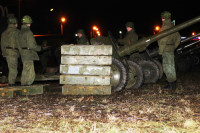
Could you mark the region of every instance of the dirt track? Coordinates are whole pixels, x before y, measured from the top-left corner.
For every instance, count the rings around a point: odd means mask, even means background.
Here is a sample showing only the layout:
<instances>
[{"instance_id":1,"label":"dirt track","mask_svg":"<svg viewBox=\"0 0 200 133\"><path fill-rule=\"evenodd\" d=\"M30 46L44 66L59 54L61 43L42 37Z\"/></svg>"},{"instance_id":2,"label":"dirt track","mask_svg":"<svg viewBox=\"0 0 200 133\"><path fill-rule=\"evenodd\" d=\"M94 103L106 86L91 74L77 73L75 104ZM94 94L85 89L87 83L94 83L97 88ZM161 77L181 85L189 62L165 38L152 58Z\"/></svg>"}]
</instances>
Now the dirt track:
<instances>
[{"instance_id":1,"label":"dirt track","mask_svg":"<svg viewBox=\"0 0 200 133\"><path fill-rule=\"evenodd\" d=\"M15 98L5 99L0 99L0 132L68 132L112 132L108 130L131 132L167 132L171 131L178 132L196 132L200 131L200 83L199 85L200 77L200 69L197 67L190 72L184 73L178 73L177 87L177 91L166 90L162 90L162 88L165 84L165 78L161 79L157 84L149 84L143 85L141 89L137 90L128 90L116 93L109 96L63 96L61 93L61 87L54 87L53 91L41 95L31 96L20 96Z\"/></svg>"}]
</instances>

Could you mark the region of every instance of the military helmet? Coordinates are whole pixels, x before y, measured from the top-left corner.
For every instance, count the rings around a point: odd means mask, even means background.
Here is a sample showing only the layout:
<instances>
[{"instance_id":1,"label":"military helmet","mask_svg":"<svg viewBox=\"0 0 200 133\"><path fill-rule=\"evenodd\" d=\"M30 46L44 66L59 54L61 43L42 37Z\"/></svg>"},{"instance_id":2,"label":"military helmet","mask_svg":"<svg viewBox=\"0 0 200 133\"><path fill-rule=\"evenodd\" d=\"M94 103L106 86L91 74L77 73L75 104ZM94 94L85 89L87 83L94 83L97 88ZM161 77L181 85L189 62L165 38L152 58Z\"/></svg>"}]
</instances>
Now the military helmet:
<instances>
[{"instance_id":1,"label":"military helmet","mask_svg":"<svg viewBox=\"0 0 200 133\"><path fill-rule=\"evenodd\" d=\"M22 23L25 24L31 24L32 22L32 18L30 16L26 15L22 18Z\"/></svg>"},{"instance_id":2,"label":"military helmet","mask_svg":"<svg viewBox=\"0 0 200 133\"><path fill-rule=\"evenodd\" d=\"M129 27L134 28L134 23L132 22L127 22L126 25L126 27Z\"/></svg>"},{"instance_id":3,"label":"military helmet","mask_svg":"<svg viewBox=\"0 0 200 133\"><path fill-rule=\"evenodd\" d=\"M171 19L171 13L167 11L165 11L161 13L161 18L166 19Z\"/></svg>"},{"instance_id":4,"label":"military helmet","mask_svg":"<svg viewBox=\"0 0 200 133\"><path fill-rule=\"evenodd\" d=\"M78 29L76 33L86 34L85 33L83 29L79 29L79 31Z\"/></svg>"},{"instance_id":5,"label":"military helmet","mask_svg":"<svg viewBox=\"0 0 200 133\"><path fill-rule=\"evenodd\" d=\"M17 19L14 17L9 17L8 20L8 24L17 24Z\"/></svg>"}]
</instances>

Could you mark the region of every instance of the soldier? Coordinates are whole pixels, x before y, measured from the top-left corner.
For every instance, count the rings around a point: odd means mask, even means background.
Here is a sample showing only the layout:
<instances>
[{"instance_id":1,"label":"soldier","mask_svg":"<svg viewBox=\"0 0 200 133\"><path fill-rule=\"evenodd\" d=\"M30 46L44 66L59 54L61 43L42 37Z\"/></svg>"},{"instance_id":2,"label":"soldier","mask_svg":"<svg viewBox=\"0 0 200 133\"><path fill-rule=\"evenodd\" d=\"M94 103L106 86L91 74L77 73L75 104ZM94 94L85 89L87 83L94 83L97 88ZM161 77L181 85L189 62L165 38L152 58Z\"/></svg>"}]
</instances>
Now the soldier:
<instances>
[{"instance_id":1,"label":"soldier","mask_svg":"<svg viewBox=\"0 0 200 133\"><path fill-rule=\"evenodd\" d=\"M39 55L40 59L40 62L42 67L40 71L41 74L44 74L46 71L48 60L50 58L51 54L51 47L49 46L48 45L46 40L45 39L42 43L42 49L41 47L42 50L40 52L40 57Z\"/></svg>"},{"instance_id":2,"label":"soldier","mask_svg":"<svg viewBox=\"0 0 200 133\"><path fill-rule=\"evenodd\" d=\"M83 29L79 29L77 32L78 37L77 44L89 45L89 42L87 38L86 37L85 33Z\"/></svg>"},{"instance_id":3,"label":"soldier","mask_svg":"<svg viewBox=\"0 0 200 133\"><path fill-rule=\"evenodd\" d=\"M178 46L180 44L181 38L180 34L177 32L174 33L159 40L158 39L159 50L159 54L162 55L162 60L163 70L167 78L168 84L166 87L163 88L167 89L171 89L175 90L176 88L176 73L175 68L174 55L174 51ZM161 13L162 25L160 32L168 29L174 26L173 25L171 22L171 13L167 11L165 11Z\"/></svg>"},{"instance_id":4,"label":"soldier","mask_svg":"<svg viewBox=\"0 0 200 133\"><path fill-rule=\"evenodd\" d=\"M31 23L32 25L32 20L30 16L27 15L23 17L22 20L23 26L22 24L20 35L19 33L19 38L20 52L22 60L23 66L22 74L21 79L21 85L31 85L34 81L35 77L34 62L32 61L36 60L39 60L39 55L38 57L37 51L40 51L41 49L41 47L37 45L37 44L33 35L32 31L30 29Z\"/></svg>"},{"instance_id":5,"label":"soldier","mask_svg":"<svg viewBox=\"0 0 200 133\"><path fill-rule=\"evenodd\" d=\"M127 22L126 24L126 28L127 32L125 37L122 39L118 39L118 42L123 45L131 45L135 43L138 39L138 36L136 32L135 33L134 24L133 22Z\"/></svg>"},{"instance_id":6,"label":"soldier","mask_svg":"<svg viewBox=\"0 0 200 133\"><path fill-rule=\"evenodd\" d=\"M18 72L17 70L19 54L18 47L18 40L19 32L20 32L17 28L18 24L17 23L17 19L14 17L10 17L8 20L8 27L2 34L1 41L1 45L2 53L3 57L5 57L7 61L9 71L8 78L8 82L9 86L13 86L15 84L15 80L17 76Z\"/></svg>"},{"instance_id":7,"label":"soldier","mask_svg":"<svg viewBox=\"0 0 200 133\"><path fill-rule=\"evenodd\" d=\"M91 38L90 43L91 41L91 45L99 45L106 44L104 43L105 37L101 36L98 36L94 38Z\"/></svg>"}]
</instances>

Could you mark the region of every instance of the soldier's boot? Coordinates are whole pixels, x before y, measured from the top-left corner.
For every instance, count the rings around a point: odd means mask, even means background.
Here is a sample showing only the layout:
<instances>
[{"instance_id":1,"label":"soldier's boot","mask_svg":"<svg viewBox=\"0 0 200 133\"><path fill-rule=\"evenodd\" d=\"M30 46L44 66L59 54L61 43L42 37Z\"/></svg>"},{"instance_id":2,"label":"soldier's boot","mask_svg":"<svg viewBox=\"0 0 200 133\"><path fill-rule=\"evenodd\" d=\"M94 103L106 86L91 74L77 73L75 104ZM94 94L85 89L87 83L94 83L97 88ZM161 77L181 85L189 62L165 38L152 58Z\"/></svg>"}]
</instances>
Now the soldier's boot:
<instances>
[{"instance_id":1,"label":"soldier's boot","mask_svg":"<svg viewBox=\"0 0 200 133\"><path fill-rule=\"evenodd\" d=\"M176 81L172 82L171 83L171 88L172 90L176 90Z\"/></svg>"},{"instance_id":2,"label":"soldier's boot","mask_svg":"<svg viewBox=\"0 0 200 133\"><path fill-rule=\"evenodd\" d=\"M172 82L168 82L168 85L163 88L166 89L176 90L176 81Z\"/></svg>"},{"instance_id":3,"label":"soldier's boot","mask_svg":"<svg viewBox=\"0 0 200 133\"><path fill-rule=\"evenodd\" d=\"M7 84L10 86L15 86L15 84Z\"/></svg>"},{"instance_id":4,"label":"soldier's boot","mask_svg":"<svg viewBox=\"0 0 200 133\"><path fill-rule=\"evenodd\" d=\"M170 83L169 83L162 89L170 89Z\"/></svg>"}]
</instances>

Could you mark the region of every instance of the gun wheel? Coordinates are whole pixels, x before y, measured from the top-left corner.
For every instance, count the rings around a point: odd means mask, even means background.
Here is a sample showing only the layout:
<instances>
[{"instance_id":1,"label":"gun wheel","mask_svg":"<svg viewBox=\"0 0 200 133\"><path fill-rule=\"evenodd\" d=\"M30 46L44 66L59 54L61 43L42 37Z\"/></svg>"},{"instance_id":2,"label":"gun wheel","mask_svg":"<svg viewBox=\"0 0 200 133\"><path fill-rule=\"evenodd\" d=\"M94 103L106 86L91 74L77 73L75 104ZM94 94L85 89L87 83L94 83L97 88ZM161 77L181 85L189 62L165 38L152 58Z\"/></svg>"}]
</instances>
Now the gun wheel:
<instances>
[{"instance_id":1,"label":"gun wheel","mask_svg":"<svg viewBox=\"0 0 200 133\"><path fill-rule=\"evenodd\" d=\"M144 83L156 83L159 78L159 69L157 65L153 62L149 60L143 60L139 62L139 64L141 67L144 74Z\"/></svg>"},{"instance_id":2,"label":"gun wheel","mask_svg":"<svg viewBox=\"0 0 200 133\"><path fill-rule=\"evenodd\" d=\"M119 91L123 89L127 81L127 71L123 63L118 60L114 58L112 59L111 74L111 81L112 91L117 92L115 91Z\"/></svg>"},{"instance_id":3,"label":"gun wheel","mask_svg":"<svg viewBox=\"0 0 200 133\"><path fill-rule=\"evenodd\" d=\"M127 62L129 66L128 79L127 86L124 88L129 89L136 89L140 87L141 87L141 84L142 86L144 80L142 68L136 63L132 61L128 60L130 61L127 61Z\"/></svg>"},{"instance_id":4,"label":"gun wheel","mask_svg":"<svg viewBox=\"0 0 200 133\"><path fill-rule=\"evenodd\" d=\"M158 66L159 70L159 79L161 79L163 75L163 68L161 63L157 60L153 59L152 61Z\"/></svg>"}]
</instances>

